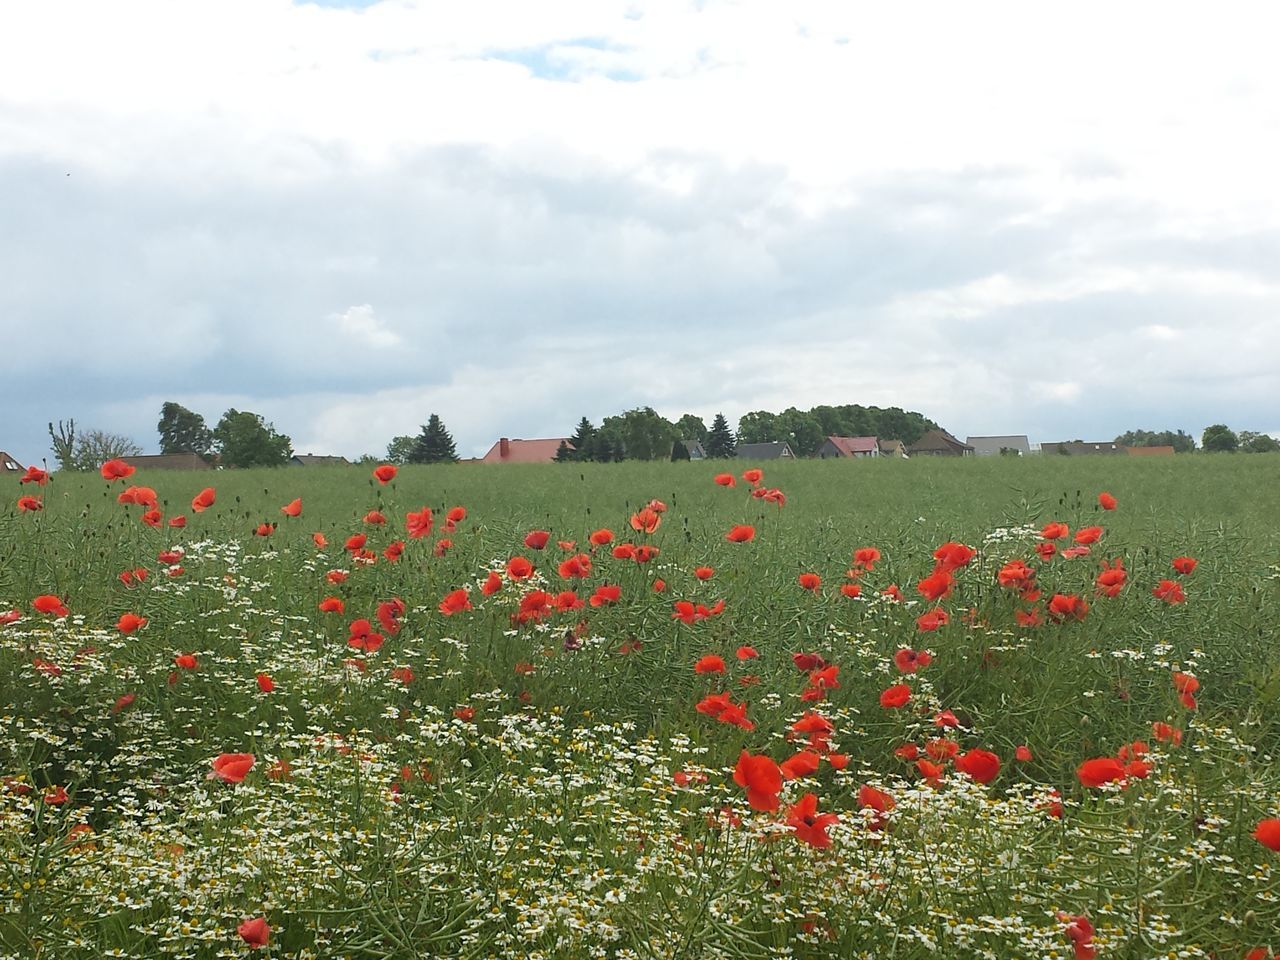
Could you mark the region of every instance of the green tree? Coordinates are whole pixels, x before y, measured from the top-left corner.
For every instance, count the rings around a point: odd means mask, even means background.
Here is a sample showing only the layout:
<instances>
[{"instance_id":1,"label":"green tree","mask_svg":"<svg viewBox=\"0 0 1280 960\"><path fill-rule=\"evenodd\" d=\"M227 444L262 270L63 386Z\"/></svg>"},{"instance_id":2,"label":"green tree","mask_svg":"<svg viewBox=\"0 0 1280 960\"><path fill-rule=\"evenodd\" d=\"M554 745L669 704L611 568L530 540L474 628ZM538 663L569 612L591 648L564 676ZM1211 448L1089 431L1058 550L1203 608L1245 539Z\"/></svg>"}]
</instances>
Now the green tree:
<instances>
[{"instance_id":1,"label":"green tree","mask_svg":"<svg viewBox=\"0 0 1280 960\"><path fill-rule=\"evenodd\" d=\"M1280 442L1268 434L1249 431L1241 431L1238 436L1239 451L1249 453L1268 453L1280 451Z\"/></svg>"},{"instance_id":2,"label":"green tree","mask_svg":"<svg viewBox=\"0 0 1280 960\"><path fill-rule=\"evenodd\" d=\"M729 429L726 419L723 414L718 412L715 416L705 444L706 456L711 459L725 459L733 457L737 441L734 435Z\"/></svg>"},{"instance_id":3,"label":"green tree","mask_svg":"<svg viewBox=\"0 0 1280 960\"><path fill-rule=\"evenodd\" d=\"M776 427L781 431L781 435L769 439L782 440L789 442L794 453L801 458L815 455L826 439L818 418L807 412L801 411L791 406L776 418Z\"/></svg>"},{"instance_id":4,"label":"green tree","mask_svg":"<svg viewBox=\"0 0 1280 960\"><path fill-rule=\"evenodd\" d=\"M1195 450L1195 441L1193 437L1181 430L1148 431L1150 430L1130 430L1114 439L1120 446L1135 447L1172 446L1178 453L1189 452Z\"/></svg>"},{"instance_id":5,"label":"green tree","mask_svg":"<svg viewBox=\"0 0 1280 960\"><path fill-rule=\"evenodd\" d=\"M77 433L73 461L73 469L85 471L94 471L108 460L136 456L142 454L142 448L128 437L96 429Z\"/></svg>"},{"instance_id":6,"label":"green tree","mask_svg":"<svg viewBox=\"0 0 1280 960\"><path fill-rule=\"evenodd\" d=\"M680 438L686 441L697 441L704 444L707 439L708 430L703 419L693 414L687 413L680 417L675 425Z\"/></svg>"},{"instance_id":7,"label":"green tree","mask_svg":"<svg viewBox=\"0 0 1280 960\"><path fill-rule=\"evenodd\" d=\"M272 424L266 422L262 416L248 411L242 412L232 408L226 411L212 432L214 448L217 452L222 465L232 467L276 466L286 464L293 453L290 437L277 433Z\"/></svg>"},{"instance_id":8,"label":"green tree","mask_svg":"<svg viewBox=\"0 0 1280 960\"><path fill-rule=\"evenodd\" d=\"M59 419L56 431L53 423L49 421L48 428L52 448L60 469L69 470L77 469L75 462L75 453L76 433L75 422L73 418L65 424Z\"/></svg>"},{"instance_id":9,"label":"green tree","mask_svg":"<svg viewBox=\"0 0 1280 960\"><path fill-rule=\"evenodd\" d=\"M1206 452L1235 452L1239 443L1237 435L1224 424L1215 424L1206 428L1202 436L1201 445Z\"/></svg>"},{"instance_id":10,"label":"green tree","mask_svg":"<svg viewBox=\"0 0 1280 960\"><path fill-rule=\"evenodd\" d=\"M413 463L453 463L459 461L453 439L437 414L432 413L415 442L413 450L408 462Z\"/></svg>"},{"instance_id":11,"label":"green tree","mask_svg":"<svg viewBox=\"0 0 1280 960\"><path fill-rule=\"evenodd\" d=\"M569 441L562 439L558 446L554 461L558 463L574 462L576 458L574 449L570 446Z\"/></svg>"},{"instance_id":12,"label":"green tree","mask_svg":"<svg viewBox=\"0 0 1280 960\"><path fill-rule=\"evenodd\" d=\"M781 435L782 431L777 422L777 415L767 411L753 411L743 415L738 422L737 437L737 442L746 443L758 443L769 442L787 438ZM712 434L716 431L713 423ZM709 435L708 443L712 442Z\"/></svg>"},{"instance_id":13,"label":"green tree","mask_svg":"<svg viewBox=\"0 0 1280 960\"><path fill-rule=\"evenodd\" d=\"M162 406L160 418L157 427L160 437L161 454L192 453L207 457L213 445L213 437L202 416L174 402L165 402Z\"/></svg>"},{"instance_id":14,"label":"green tree","mask_svg":"<svg viewBox=\"0 0 1280 960\"><path fill-rule=\"evenodd\" d=\"M588 461L596 459L597 449L597 428L584 416L580 420L574 435L570 438L569 442L573 449L571 459L575 461Z\"/></svg>"},{"instance_id":15,"label":"green tree","mask_svg":"<svg viewBox=\"0 0 1280 960\"><path fill-rule=\"evenodd\" d=\"M416 437L404 435L394 437L388 444L386 454L386 461L393 464L402 465L410 462L410 457L417 441Z\"/></svg>"},{"instance_id":16,"label":"green tree","mask_svg":"<svg viewBox=\"0 0 1280 960\"><path fill-rule=\"evenodd\" d=\"M666 460L670 456L672 442L677 439L675 426L648 406L626 411L619 416L605 418L601 432L609 432L619 440L627 459L650 461L659 459Z\"/></svg>"}]
</instances>

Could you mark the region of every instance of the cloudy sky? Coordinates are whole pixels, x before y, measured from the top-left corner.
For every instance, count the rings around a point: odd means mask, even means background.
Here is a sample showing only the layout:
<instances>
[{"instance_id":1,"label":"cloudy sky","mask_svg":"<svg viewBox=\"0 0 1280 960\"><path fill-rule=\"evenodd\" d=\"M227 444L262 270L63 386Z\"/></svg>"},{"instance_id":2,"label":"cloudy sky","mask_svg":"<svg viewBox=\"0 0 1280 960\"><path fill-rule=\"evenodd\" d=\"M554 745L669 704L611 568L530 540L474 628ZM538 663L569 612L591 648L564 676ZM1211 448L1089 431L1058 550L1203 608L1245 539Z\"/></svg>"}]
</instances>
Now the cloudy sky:
<instances>
[{"instance_id":1,"label":"cloudy sky","mask_svg":"<svg viewBox=\"0 0 1280 960\"><path fill-rule=\"evenodd\" d=\"M854 402L920 410L957 434L1028 433L1033 440L1110 438L1131 427L1201 429L1210 422L1280 433L1280 17L1269 4L727 2L719 0L388 0L344 3L271 0L44 0L3 5L0 22L0 446L28 463L46 455L49 419L125 433L155 453L160 404L173 399L215 420L230 406L262 413L304 453L377 453L439 412L464 455L483 453L496 437L567 435L577 421L647 404L671 417Z\"/></svg>"}]
</instances>

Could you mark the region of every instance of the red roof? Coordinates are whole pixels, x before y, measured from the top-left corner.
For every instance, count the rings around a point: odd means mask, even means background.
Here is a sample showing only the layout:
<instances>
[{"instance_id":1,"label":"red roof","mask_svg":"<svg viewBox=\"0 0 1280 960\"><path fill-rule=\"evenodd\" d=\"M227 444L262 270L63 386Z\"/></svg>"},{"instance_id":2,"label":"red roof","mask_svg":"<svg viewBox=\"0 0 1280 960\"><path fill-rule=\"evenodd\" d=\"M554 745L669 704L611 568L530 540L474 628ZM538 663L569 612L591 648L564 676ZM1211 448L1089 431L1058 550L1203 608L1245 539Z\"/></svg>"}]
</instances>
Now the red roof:
<instances>
[{"instance_id":1,"label":"red roof","mask_svg":"<svg viewBox=\"0 0 1280 960\"><path fill-rule=\"evenodd\" d=\"M872 454L878 452L878 438L873 436L863 437L851 437L830 436L826 437L844 456L854 456L858 454Z\"/></svg>"},{"instance_id":2,"label":"red roof","mask_svg":"<svg viewBox=\"0 0 1280 960\"><path fill-rule=\"evenodd\" d=\"M1176 452L1174 447L1170 445L1162 446L1136 447L1125 447L1124 450L1127 455L1132 456L1173 456Z\"/></svg>"},{"instance_id":3,"label":"red roof","mask_svg":"<svg viewBox=\"0 0 1280 960\"><path fill-rule=\"evenodd\" d=\"M567 443L572 450L572 444L565 438L530 439L532 440L503 438L495 442L482 459L486 463L529 463L554 461L561 443Z\"/></svg>"}]
</instances>

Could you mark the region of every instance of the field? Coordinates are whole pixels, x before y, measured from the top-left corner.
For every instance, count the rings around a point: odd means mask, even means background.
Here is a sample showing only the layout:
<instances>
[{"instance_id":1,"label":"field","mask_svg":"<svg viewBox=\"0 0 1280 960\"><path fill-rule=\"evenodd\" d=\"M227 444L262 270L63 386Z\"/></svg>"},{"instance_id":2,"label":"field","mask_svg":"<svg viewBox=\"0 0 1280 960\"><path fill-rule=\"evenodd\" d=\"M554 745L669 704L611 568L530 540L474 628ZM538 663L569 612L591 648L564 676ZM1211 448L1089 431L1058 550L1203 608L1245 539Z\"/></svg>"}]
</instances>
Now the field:
<instances>
[{"instance_id":1,"label":"field","mask_svg":"<svg viewBox=\"0 0 1280 960\"><path fill-rule=\"evenodd\" d=\"M5 958L193 957L890 958L1261 958L1280 948L1280 523L1280 456L1192 456L1163 460L1061 458L768 464L754 491L741 463L408 467L384 484L366 468L55 476L45 485L12 483L0 514L0 953Z\"/></svg>"}]
</instances>

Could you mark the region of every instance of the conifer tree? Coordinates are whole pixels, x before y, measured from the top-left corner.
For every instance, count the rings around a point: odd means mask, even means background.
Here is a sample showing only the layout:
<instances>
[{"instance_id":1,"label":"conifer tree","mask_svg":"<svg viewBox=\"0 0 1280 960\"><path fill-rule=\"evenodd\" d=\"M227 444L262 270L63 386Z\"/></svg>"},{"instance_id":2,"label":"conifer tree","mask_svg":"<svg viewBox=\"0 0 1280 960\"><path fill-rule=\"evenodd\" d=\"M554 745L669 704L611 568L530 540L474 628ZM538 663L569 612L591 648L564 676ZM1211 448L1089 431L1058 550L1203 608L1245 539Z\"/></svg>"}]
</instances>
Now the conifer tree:
<instances>
[{"instance_id":1,"label":"conifer tree","mask_svg":"<svg viewBox=\"0 0 1280 960\"><path fill-rule=\"evenodd\" d=\"M715 417L707 438L705 449L708 458L715 459L733 458L736 444L734 436L728 427L727 421L722 413L717 413Z\"/></svg>"},{"instance_id":2,"label":"conifer tree","mask_svg":"<svg viewBox=\"0 0 1280 960\"><path fill-rule=\"evenodd\" d=\"M415 463L432 463L457 462L458 458L454 441L437 414L433 413L417 438L408 462Z\"/></svg>"},{"instance_id":3,"label":"conifer tree","mask_svg":"<svg viewBox=\"0 0 1280 960\"><path fill-rule=\"evenodd\" d=\"M575 433L569 441L573 448L571 459L575 461L588 461L597 459L596 441L597 433L596 427L584 416L580 420Z\"/></svg>"}]
</instances>

